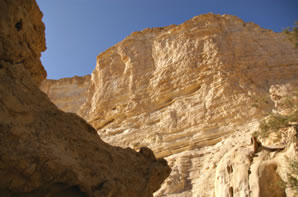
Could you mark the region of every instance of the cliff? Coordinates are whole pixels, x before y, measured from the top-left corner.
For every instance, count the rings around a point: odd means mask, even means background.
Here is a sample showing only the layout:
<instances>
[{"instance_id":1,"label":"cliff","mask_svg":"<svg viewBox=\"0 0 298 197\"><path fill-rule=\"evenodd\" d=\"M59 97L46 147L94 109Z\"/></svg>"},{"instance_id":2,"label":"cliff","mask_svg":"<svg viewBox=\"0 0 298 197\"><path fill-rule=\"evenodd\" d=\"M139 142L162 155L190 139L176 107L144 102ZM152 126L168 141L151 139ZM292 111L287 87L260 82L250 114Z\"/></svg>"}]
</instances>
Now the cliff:
<instances>
[{"instance_id":1,"label":"cliff","mask_svg":"<svg viewBox=\"0 0 298 197\"><path fill-rule=\"evenodd\" d=\"M283 96L278 94L280 89L286 89L290 92L297 91L298 67L298 53L283 35L264 29L253 23L246 23L234 16L224 15L205 14L194 18L180 25L173 25L162 28L146 29L140 32L133 33L122 41L101 54L97 58L97 65L91 76L91 84L88 97L78 113L95 127L99 135L107 142L118 146L138 149L143 146L149 146L158 157L166 157L173 170L170 177L156 195L157 196L264 196L260 194L260 183L272 194L279 191L276 185L270 188L267 182L257 176L250 178L251 167L257 160L256 154L251 154L254 150L250 140L253 132L258 129L259 120L270 114L277 104L276 98ZM269 172L266 180L271 180L270 175L275 175L274 171L282 165L277 165ZM269 157L261 157L266 159L259 161L260 166ZM228 166L232 166L233 170L227 171Z\"/></svg>"},{"instance_id":2,"label":"cliff","mask_svg":"<svg viewBox=\"0 0 298 197\"><path fill-rule=\"evenodd\" d=\"M279 183L285 179L285 157L297 158L296 141L292 134L296 132L294 127L288 125L283 132L291 141L270 138L266 141L254 137L253 133L258 130L259 122L273 112L287 113L297 109L298 75L298 53L283 35L264 29L253 23L246 23L235 16L206 14L194 18L180 25L149 29L133 33L125 39L98 56L96 67L91 76L91 82L86 101L77 113L93 125L103 140L114 145L138 149L143 146L149 146L158 157L166 157L172 169L172 173L155 196L182 197L198 196L203 197L260 196L293 196L291 191L280 187ZM291 105L287 104L290 97L293 101Z\"/></svg>"},{"instance_id":3,"label":"cliff","mask_svg":"<svg viewBox=\"0 0 298 197\"><path fill-rule=\"evenodd\" d=\"M196 147L215 144L225 135L229 135L232 131L220 128L232 125L240 125L252 120L263 117L272 110L274 103L270 100L269 91L274 85L290 83L297 80L297 51L280 35L251 23L245 23L236 17L227 15L223 16L208 14L196 17L180 25L161 28L149 29L134 33L124 40L98 56L97 65L91 76L90 94L79 113L98 130L99 134L107 141L122 146L131 146L137 148L144 145L152 147L158 156L166 156L186 150L191 146Z\"/></svg>"},{"instance_id":4,"label":"cliff","mask_svg":"<svg viewBox=\"0 0 298 197\"><path fill-rule=\"evenodd\" d=\"M41 81L45 78L46 74L39 60L41 51L45 51L44 25L41 20L42 14L34 0L2 0L0 4L0 178L0 196L8 197L39 196L55 197L64 196L106 196L113 197L122 196L133 197L146 196L150 197L160 186L162 182L170 173L169 167L164 159L156 159L150 149L143 147L137 152L129 148L125 149L111 146L103 142L92 127L85 121L74 114L61 112L38 87Z\"/></svg>"},{"instance_id":5,"label":"cliff","mask_svg":"<svg viewBox=\"0 0 298 197\"><path fill-rule=\"evenodd\" d=\"M55 80L47 79L43 81L40 87L42 91L46 93L51 101L56 104L57 107L62 110L66 112L70 112L77 113L79 110L81 106L85 101L87 97L88 93L88 90L91 82L90 78L90 74L85 76L81 77L76 76L71 78L65 78L57 80Z\"/></svg>"}]
</instances>

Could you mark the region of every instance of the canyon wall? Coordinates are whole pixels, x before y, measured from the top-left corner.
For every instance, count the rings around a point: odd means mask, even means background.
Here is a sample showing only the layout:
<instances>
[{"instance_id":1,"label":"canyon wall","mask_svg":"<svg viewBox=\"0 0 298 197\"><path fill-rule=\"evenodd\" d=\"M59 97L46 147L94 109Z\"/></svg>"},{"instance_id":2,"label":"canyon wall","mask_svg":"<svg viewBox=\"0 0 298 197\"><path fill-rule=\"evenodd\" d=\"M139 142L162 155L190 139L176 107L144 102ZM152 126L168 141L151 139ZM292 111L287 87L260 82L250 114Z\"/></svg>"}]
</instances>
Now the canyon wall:
<instances>
[{"instance_id":1,"label":"canyon wall","mask_svg":"<svg viewBox=\"0 0 298 197\"><path fill-rule=\"evenodd\" d=\"M258 130L259 121L274 111L287 111L282 104L289 96L297 102L298 82L298 52L283 35L264 29L253 23L246 23L235 16L225 15L205 14L194 18L180 25L172 25L167 27L147 29L133 33L125 39L98 56L96 67L91 76L91 83L86 102L80 108L78 114L83 117L94 127L103 140L114 145L138 149L143 146L149 146L158 157L166 157L172 169L172 173L155 196L182 197L198 196L202 197L261 196L292 196L291 191L278 187L279 180L284 179L285 170L283 168L286 156L293 158L297 156L294 143L289 143L280 150L270 142L260 142L253 137L253 133ZM292 126L286 129L294 131ZM297 104L291 107L297 109Z\"/></svg>"},{"instance_id":2,"label":"canyon wall","mask_svg":"<svg viewBox=\"0 0 298 197\"><path fill-rule=\"evenodd\" d=\"M76 113L79 111L80 107L86 100L88 94L88 90L91 82L90 78L90 74L85 76L81 77L76 76L71 78L65 78L57 80L55 80L47 79L43 81L40 87L42 91L46 93L51 101L56 104L57 107L62 110L66 112L71 112Z\"/></svg>"},{"instance_id":3,"label":"canyon wall","mask_svg":"<svg viewBox=\"0 0 298 197\"><path fill-rule=\"evenodd\" d=\"M51 197L78 196L135 197L143 196L149 197L158 189L163 181L169 174L171 170L164 159L156 159L153 153L149 148L143 147L137 152L129 148L122 148L110 146L101 140L94 129L84 120L72 113L65 113L58 109L38 87L47 75L39 59L41 52L45 50L44 26L41 20L42 14L34 0L1 0L0 5L0 178L0 196L9 197L29 197L44 196Z\"/></svg>"},{"instance_id":4,"label":"canyon wall","mask_svg":"<svg viewBox=\"0 0 298 197\"><path fill-rule=\"evenodd\" d=\"M297 50L280 34L264 29L253 23L246 23L235 16L206 14L194 18L180 25L174 25L162 28L146 29L140 32L133 33L125 39L98 56L96 67L91 76L90 96L80 109L79 114L95 127L103 140L118 146L129 147L136 149L142 146L149 146L158 157L166 157L173 170L170 177L155 196L241 196L258 195L258 186L253 187L252 184L258 185L259 177L249 179L250 168L257 160L252 152L251 135L257 129L259 120L269 114L275 106L275 102L271 98L278 87L287 87L291 90L297 88L298 70L298 57ZM225 174L228 165L235 170ZM273 187L272 192L277 189Z\"/></svg>"},{"instance_id":5,"label":"canyon wall","mask_svg":"<svg viewBox=\"0 0 298 197\"><path fill-rule=\"evenodd\" d=\"M135 32L119 43L98 56L96 67L91 76L90 96L81 108L79 114L95 127L100 135L105 141L119 145L137 148L145 145L151 147L158 156L168 156L185 150L214 144L220 141L222 137L230 134L234 130L224 129L232 126L239 125L263 117L271 111L274 105L269 95L270 88L275 85L290 83L297 80L297 51L280 35L269 30L265 30L252 23L246 23L234 16L206 14L194 18L180 25L162 28L146 29L141 32Z\"/></svg>"}]
</instances>

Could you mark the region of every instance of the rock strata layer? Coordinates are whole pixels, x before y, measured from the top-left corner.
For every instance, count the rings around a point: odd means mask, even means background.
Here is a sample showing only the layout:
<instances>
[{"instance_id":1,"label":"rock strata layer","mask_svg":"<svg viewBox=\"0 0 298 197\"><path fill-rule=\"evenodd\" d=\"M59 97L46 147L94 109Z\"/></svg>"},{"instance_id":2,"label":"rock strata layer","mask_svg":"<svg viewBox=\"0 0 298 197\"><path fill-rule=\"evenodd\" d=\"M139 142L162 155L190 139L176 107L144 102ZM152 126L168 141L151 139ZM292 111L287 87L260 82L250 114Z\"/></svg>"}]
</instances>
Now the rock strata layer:
<instances>
[{"instance_id":1,"label":"rock strata layer","mask_svg":"<svg viewBox=\"0 0 298 197\"><path fill-rule=\"evenodd\" d=\"M246 23L234 16L206 14L194 18L180 25L149 29L133 33L125 39L98 56L96 67L92 74L86 101L77 113L94 126L104 141L123 147L130 147L136 150L143 146L149 146L158 157L166 157L173 170L169 177L155 196L182 197L212 197L251 196L255 197L274 196L294 196L289 189L280 189L279 182L285 179L286 156L292 158L297 157L294 140L290 143L276 144L276 136L271 136L260 144L252 135L258 128L259 121L272 112L286 114L297 109L298 75L298 53L282 34L272 32L252 23ZM283 139L291 139L287 134L295 132L293 127L283 129Z\"/></svg>"},{"instance_id":2,"label":"rock strata layer","mask_svg":"<svg viewBox=\"0 0 298 197\"><path fill-rule=\"evenodd\" d=\"M47 79L43 81L40 87L42 91L46 93L49 97L50 100L54 103L55 103L58 108L66 112L70 112L77 113L79 110L81 106L85 101L87 97L88 93L88 90L91 82L90 78L90 74L85 76L81 77L76 76L71 78L65 78L57 80L55 80Z\"/></svg>"},{"instance_id":3,"label":"rock strata layer","mask_svg":"<svg viewBox=\"0 0 298 197\"><path fill-rule=\"evenodd\" d=\"M252 23L246 23L234 16L206 14L194 18L180 25L162 28L146 29L140 32L135 32L119 43L98 56L97 65L91 76L90 95L78 113L95 127L102 138L111 143L138 148L145 145L151 147L158 156L167 156L186 150L214 144L220 141L223 136L228 135L234 131L223 128L236 124L240 125L253 119L261 118L273 108L273 103L269 95L271 85L290 83L297 80L297 51L287 42L283 36L268 30L263 29Z\"/></svg>"},{"instance_id":4,"label":"rock strata layer","mask_svg":"<svg viewBox=\"0 0 298 197\"><path fill-rule=\"evenodd\" d=\"M224 15L205 14L194 18L180 25L173 25L161 28L146 29L140 32L133 33L122 41L101 54L97 58L97 65L91 76L91 84L86 102L82 106L78 113L94 126L103 140L118 146L127 147L138 149L143 146L149 146L158 157L166 157L173 170L170 177L155 196L183 197L198 196L202 197L219 196L257 196L265 196L259 192L259 185L253 187L251 184L264 183L271 178L277 181L278 177L274 172L280 165L268 163L270 171L262 170L265 178L257 177L250 179L251 167L257 159L252 156L253 146L250 141L252 133L257 129L259 121L278 107L278 90L287 89L297 89L298 75L298 53L283 35L264 29L253 23L246 23L234 16ZM275 185L271 187L267 185L266 192L277 191ZM275 158L275 152L263 157L267 160ZM276 196L285 196L282 191Z\"/></svg>"},{"instance_id":5,"label":"rock strata layer","mask_svg":"<svg viewBox=\"0 0 298 197\"><path fill-rule=\"evenodd\" d=\"M137 152L129 148L125 149L111 146L102 141L93 128L84 120L72 113L66 113L59 110L37 86L45 77L45 72L39 60L40 52L45 49L44 26L41 20L42 15L34 0L2 0L0 6L0 112L0 196L11 197L31 197L42 196L53 197L76 196L137 197L141 196L150 197L160 186L162 182L169 174L171 170L164 159L156 159L152 151L148 148L143 147Z\"/></svg>"}]
</instances>

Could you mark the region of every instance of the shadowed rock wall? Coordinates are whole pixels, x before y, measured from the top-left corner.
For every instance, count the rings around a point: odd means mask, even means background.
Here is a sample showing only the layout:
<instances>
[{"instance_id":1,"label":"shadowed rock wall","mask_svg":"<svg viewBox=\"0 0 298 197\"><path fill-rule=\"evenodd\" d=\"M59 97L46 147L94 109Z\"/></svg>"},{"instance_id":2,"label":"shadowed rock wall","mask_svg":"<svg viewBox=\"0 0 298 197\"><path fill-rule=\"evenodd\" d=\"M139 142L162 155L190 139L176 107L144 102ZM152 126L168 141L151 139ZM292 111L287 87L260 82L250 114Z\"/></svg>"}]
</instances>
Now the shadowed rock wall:
<instances>
[{"instance_id":1,"label":"shadowed rock wall","mask_svg":"<svg viewBox=\"0 0 298 197\"><path fill-rule=\"evenodd\" d=\"M151 150L143 147L139 153L129 148L125 149L111 146L103 142L92 127L84 120L73 114L60 111L37 86L44 79L46 75L39 59L41 51L45 50L44 26L41 21L42 15L34 0L2 0L0 4L0 140L0 196L16 197L37 196L55 197L60 196L78 196L137 197L141 196L150 197L160 186L162 182L170 173L170 169L165 160L161 159L156 159Z\"/></svg>"}]
</instances>

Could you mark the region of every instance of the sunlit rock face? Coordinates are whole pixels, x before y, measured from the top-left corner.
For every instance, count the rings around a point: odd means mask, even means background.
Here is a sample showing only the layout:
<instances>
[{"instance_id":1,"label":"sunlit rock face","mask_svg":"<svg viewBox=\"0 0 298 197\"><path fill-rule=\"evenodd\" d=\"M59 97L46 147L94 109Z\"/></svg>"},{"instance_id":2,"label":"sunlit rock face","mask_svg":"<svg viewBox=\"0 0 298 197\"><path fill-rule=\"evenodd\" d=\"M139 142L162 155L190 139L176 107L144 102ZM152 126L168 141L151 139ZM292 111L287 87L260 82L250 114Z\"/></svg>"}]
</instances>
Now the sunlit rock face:
<instances>
[{"instance_id":1,"label":"sunlit rock face","mask_svg":"<svg viewBox=\"0 0 298 197\"><path fill-rule=\"evenodd\" d=\"M65 78L57 80L53 80L49 79L43 81L40 87L42 91L46 93L51 101L56 104L58 108L66 112L70 112L77 113L81 106L86 100L89 86L90 86L91 81L90 80L90 75L85 75L87 76L80 77L76 76L71 78Z\"/></svg>"},{"instance_id":2,"label":"sunlit rock face","mask_svg":"<svg viewBox=\"0 0 298 197\"><path fill-rule=\"evenodd\" d=\"M223 136L228 135L234 130L222 129L234 125L240 125L254 119L261 118L273 108L273 103L269 96L269 90L272 85L288 83L297 80L297 51L280 35L271 31L263 29L252 23L246 23L234 16L206 14L196 17L178 26L173 25L165 28L146 29L140 32L135 32L119 43L98 56L97 65L91 76L91 85L89 97L78 113L96 128L104 140L114 144L137 148L144 145L152 147L158 156L168 156L185 150L214 144L220 141Z\"/></svg>"},{"instance_id":3,"label":"sunlit rock face","mask_svg":"<svg viewBox=\"0 0 298 197\"><path fill-rule=\"evenodd\" d=\"M258 121L267 114L271 112L275 105L270 96L270 91L276 87L297 87L298 71L298 53L282 35L262 28L252 23L246 23L235 16L206 14L194 18L178 26L174 25L162 28L146 29L140 32L133 33L124 40L98 56L96 67L91 76L91 84L90 93L86 103L81 108L79 114L95 127L99 135L107 142L119 146L137 149L142 146L150 146L158 157L166 157L173 169L171 176L155 196L249 196L252 190L249 186L249 170L252 163L250 155L253 148L250 141L251 133L257 129ZM231 173L223 174L221 169L226 169L227 160L231 160L236 178L226 179ZM227 181L220 182L221 178Z\"/></svg>"},{"instance_id":4,"label":"sunlit rock face","mask_svg":"<svg viewBox=\"0 0 298 197\"><path fill-rule=\"evenodd\" d=\"M0 196L7 197L62 197L69 196L84 197L88 196L93 197L103 196L108 197L151 197L154 191L158 190L161 184L169 174L171 170L164 159L156 159L153 153L149 148L143 147L137 152L129 148L114 147L102 141L95 130L84 120L72 113L65 113L58 109L38 87L40 83L45 77L45 72L39 60L40 52L45 49L44 26L41 20L42 14L34 0L1 0L0 6L0 128Z\"/></svg>"},{"instance_id":5,"label":"sunlit rock face","mask_svg":"<svg viewBox=\"0 0 298 197\"><path fill-rule=\"evenodd\" d=\"M198 196L202 197L264 196L270 193L275 196L291 195L278 187L285 156L295 156L295 149L290 146L280 155L277 150L271 152L264 148L257 149L256 144L251 141L252 133L258 129L259 121L273 110L287 112L282 106L282 102L288 93L297 92L298 82L298 51L280 34L264 29L253 23L246 23L234 16L206 14L194 18L180 25L149 29L133 33L125 39L98 56L96 68L91 75L91 82L86 101L77 113L93 125L103 140L114 145L138 149L143 146L149 146L158 157L166 157L172 169L172 173L155 196L182 197ZM274 180L274 184L269 185L269 179Z\"/></svg>"}]
</instances>

